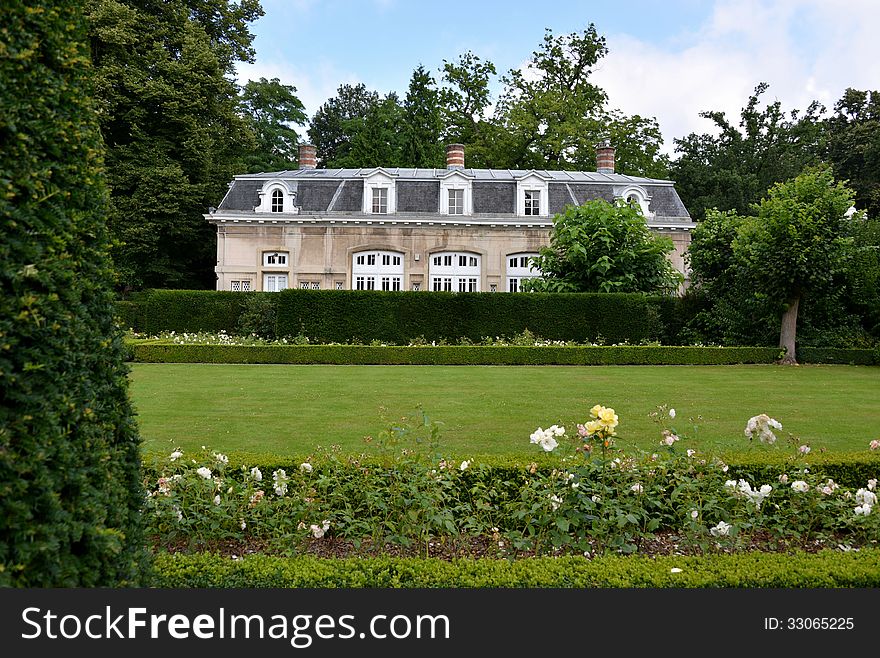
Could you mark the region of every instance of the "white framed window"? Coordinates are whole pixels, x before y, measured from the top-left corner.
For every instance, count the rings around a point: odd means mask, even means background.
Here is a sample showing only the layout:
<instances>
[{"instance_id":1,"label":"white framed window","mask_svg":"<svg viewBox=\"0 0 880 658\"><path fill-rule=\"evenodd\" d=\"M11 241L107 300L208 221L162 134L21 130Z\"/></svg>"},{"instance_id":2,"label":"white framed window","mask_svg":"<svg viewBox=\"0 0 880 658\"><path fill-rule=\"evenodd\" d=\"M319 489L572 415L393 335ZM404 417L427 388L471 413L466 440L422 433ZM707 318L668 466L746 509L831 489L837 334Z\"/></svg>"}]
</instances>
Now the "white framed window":
<instances>
[{"instance_id":1,"label":"white framed window","mask_svg":"<svg viewBox=\"0 0 880 658\"><path fill-rule=\"evenodd\" d=\"M527 216L537 216L541 215L541 190L524 190L524 214Z\"/></svg>"},{"instance_id":2,"label":"white framed window","mask_svg":"<svg viewBox=\"0 0 880 658\"><path fill-rule=\"evenodd\" d=\"M343 290L344 288L344 282L342 281L336 281L335 284L335 290Z\"/></svg>"},{"instance_id":3,"label":"white framed window","mask_svg":"<svg viewBox=\"0 0 880 658\"><path fill-rule=\"evenodd\" d=\"M315 281L317 282L311 282L311 289L314 290L320 290L320 282Z\"/></svg>"},{"instance_id":4,"label":"white framed window","mask_svg":"<svg viewBox=\"0 0 880 658\"><path fill-rule=\"evenodd\" d=\"M412 291L420 291L421 289L421 284L419 283L413 283L412 286Z\"/></svg>"},{"instance_id":5,"label":"white framed window","mask_svg":"<svg viewBox=\"0 0 880 658\"><path fill-rule=\"evenodd\" d=\"M310 288L310 283L307 281L301 281L300 284L300 289L306 290Z\"/></svg>"},{"instance_id":6,"label":"white framed window","mask_svg":"<svg viewBox=\"0 0 880 658\"><path fill-rule=\"evenodd\" d=\"M278 292L287 289L288 285L288 276L285 274L273 274L265 273L263 276L263 290L267 292Z\"/></svg>"},{"instance_id":7,"label":"white framed window","mask_svg":"<svg viewBox=\"0 0 880 658\"><path fill-rule=\"evenodd\" d=\"M531 259L539 255L537 253L529 252L527 253L511 254L507 256L506 263L507 288L508 292L520 292L522 280L536 277L541 275L540 270L531 266Z\"/></svg>"},{"instance_id":8,"label":"white framed window","mask_svg":"<svg viewBox=\"0 0 880 658\"><path fill-rule=\"evenodd\" d=\"M461 292L479 292L481 276L481 255L465 252L444 252L432 255L429 273L430 289L434 291Z\"/></svg>"},{"instance_id":9,"label":"white framed window","mask_svg":"<svg viewBox=\"0 0 880 658\"><path fill-rule=\"evenodd\" d=\"M230 290L236 292L249 292L251 289L251 280L247 279L242 280L232 280L230 283Z\"/></svg>"},{"instance_id":10,"label":"white framed window","mask_svg":"<svg viewBox=\"0 0 880 658\"><path fill-rule=\"evenodd\" d=\"M263 252L263 267L286 267L289 263L289 252Z\"/></svg>"},{"instance_id":11,"label":"white framed window","mask_svg":"<svg viewBox=\"0 0 880 658\"><path fill-rule=\"evenodd\" d=\"M448 214L453 215L460 215L464 214L464 189L448 189Z\"/></svg>"},{"instance_id":12,"label":"white framed window","mask_svg":"<svg viewBox=\"0 0 880 658\"><path fill-rule=\"evenodd\" d=\"M625 203L636 206L641 211L642 215L649 219L655 215L650 210L650 200L651 198L645 189L639 186L634 186L630 185L621 191L619 198L624 200Z\"/></svg>"},{"instance_id":13,"label":"white framed window","mask_svg":"<svg viewBox=\"0 0 880 658\"><path fill-rule=\"evenodd\" d=\"M388 188L372 188L372 199L371 212L375 214L388 214Z\"/></svg>"},{"instance_id":14,"label":"white framed window","mask_svg":"<svg viewBox=\"0 0 880 658\"><path fill-rule=\"evenodd\" d=\"M397 291L402 290L404 271L404 254L397 252L376 250L378 251L358 252L352 256L352 266L353 288L357 290L374 290Z\"/></svg>"},{"instance_id":15,"label":"white framed window","mask_svg":"<svg viewBox=\"0 0 880 658\"><path fill-rule=\"evenodd\" d=\"M280 213L284 211L284 195L282 190L276 188L272 191L271 198L271 212L276 213Z\"/></svg>"}]
</instances>

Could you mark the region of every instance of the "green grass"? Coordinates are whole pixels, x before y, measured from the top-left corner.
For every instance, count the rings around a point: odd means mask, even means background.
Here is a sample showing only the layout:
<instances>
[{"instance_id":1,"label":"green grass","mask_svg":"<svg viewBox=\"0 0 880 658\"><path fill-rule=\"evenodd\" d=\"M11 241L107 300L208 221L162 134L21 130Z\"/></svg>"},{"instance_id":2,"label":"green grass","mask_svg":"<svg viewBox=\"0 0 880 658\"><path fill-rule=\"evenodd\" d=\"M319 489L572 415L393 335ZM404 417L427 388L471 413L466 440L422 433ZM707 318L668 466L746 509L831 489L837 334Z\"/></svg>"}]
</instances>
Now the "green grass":
<instances>
[{"instance_id":1,"label":"green grass","mask_svg":"<svg viewBox=\"0 0 880 658\"><path fill-rule=\"evenodd\" d=\"M380 432L382 406L392 418L411 413L420 403L431 419L443 422L441 445L446 453L458 455L499 454L528 457L539 450L528 441L535 427L562 423L574 430L573 423L587 420L589 408L598 403L613 407L620 417L619 446L656 449L660 429L647 415L664 403L678 411L673 426L689 439L677 445L727 453L751 449L743 431L748 417L767 412L783 424L779 445L792 433L798 442L833 451L865 451L870 440L880 438L880 368L851 366L623 366L591 367L393 366L133 364L130 389L147 452L195 449L204 445L214 450L305 455L336 443L350 453L364 450L363 437Z\"/></svg>"}]
</instances>

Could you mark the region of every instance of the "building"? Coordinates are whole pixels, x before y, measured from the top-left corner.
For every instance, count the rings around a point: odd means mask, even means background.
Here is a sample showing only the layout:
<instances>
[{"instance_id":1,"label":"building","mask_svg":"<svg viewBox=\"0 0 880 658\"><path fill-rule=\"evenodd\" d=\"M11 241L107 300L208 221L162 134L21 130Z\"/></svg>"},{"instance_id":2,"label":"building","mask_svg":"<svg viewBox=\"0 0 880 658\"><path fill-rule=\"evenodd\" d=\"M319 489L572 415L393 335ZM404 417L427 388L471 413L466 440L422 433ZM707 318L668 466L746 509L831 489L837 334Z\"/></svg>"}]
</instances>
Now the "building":
<instances>
[{"instance_id":1,"label":"building","mask_svg":"<svg viewBox=\"0 0 880 658\"><path fill-rule=\"evenodd\" d=\"M597 172L466 169L463 145L447 146L447 169L317 169L315 146L300 145L298 170L236 176L219 206L204 217L217 227L217 290L276 291L290 287L325 289L484 291L518 291L521 279L534 275L528 259L549 243L552 217L566 206L600 198L610 202L620 198L639 204L651 230L672 238L676 249L670 256L675 267L685 273L684 255L694 224L670 181L614 174L614 149L606 143L599 146Z\"/></svg>"}]
</instances>

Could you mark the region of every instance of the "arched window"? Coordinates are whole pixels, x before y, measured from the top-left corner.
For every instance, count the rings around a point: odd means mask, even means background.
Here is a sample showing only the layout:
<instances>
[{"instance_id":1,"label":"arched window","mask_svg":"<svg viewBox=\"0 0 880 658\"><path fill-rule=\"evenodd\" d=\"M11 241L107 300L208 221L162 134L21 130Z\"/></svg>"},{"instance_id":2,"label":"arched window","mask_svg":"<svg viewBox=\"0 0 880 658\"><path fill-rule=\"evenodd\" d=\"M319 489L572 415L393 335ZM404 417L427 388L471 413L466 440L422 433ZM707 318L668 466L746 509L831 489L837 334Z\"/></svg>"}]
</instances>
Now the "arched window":
<instances>
[{"instance_id":1,"label":"arched window","mask_svg":"<svg viewBox=\"0 0 880 658\"><path fill-rule=\"evenodd\" d=\"M278 189L274 189L272 193L271 198L271 212L276 213L280 213L284 211L284 196L282 190Z\"/></svg>"},{"instance_id":2,"label":"arched window","mask_svg":"<svg viewBox=\"0 0 880 658\"><path fill-rule=\"evenodd\" d=\"M465 252L439 252L431 255L429 274L432 291L464 292L479 292L481 275L481 256L475 253Z\"/></svg>"},{"instance_id":3,"label":"arched window","mask_svg":"<svg viewBox=\"0 0 880 658\"><path fill-rule=\"evenodd\" d=\"M506 270L508 289L509 292L519 292L521 289L521 280L537 277L541 274L539 270L531 265L531 259L539 254L533 253L508 254Z\"/></svg>"},{"instance_id":4,"label":"arched window","mask_svg":"<svg viewBox=\"0 0 880 658\"><path fill-rule=\"evenodd\" d=\"M381 251L362 251L352 255L352 289L359 290L370 290L401 291L404 272L404 256L401 252Z\"/></svg>"}]
</instances>

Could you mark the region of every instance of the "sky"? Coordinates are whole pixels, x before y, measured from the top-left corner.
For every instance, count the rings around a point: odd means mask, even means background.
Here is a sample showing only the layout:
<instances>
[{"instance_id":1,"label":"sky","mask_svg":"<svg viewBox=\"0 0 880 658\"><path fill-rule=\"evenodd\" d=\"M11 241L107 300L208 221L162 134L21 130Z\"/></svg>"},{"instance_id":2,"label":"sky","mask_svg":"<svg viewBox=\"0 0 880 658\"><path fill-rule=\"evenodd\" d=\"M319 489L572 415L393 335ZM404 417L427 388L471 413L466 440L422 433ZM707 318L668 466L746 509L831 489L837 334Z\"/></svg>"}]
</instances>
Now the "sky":
<instances>
[{"instance_id":1,"label":"sky","mask_svg":"<svg viewBox=\"0 0 880 658\"><path fill-rule=\"evenodd\" d=\"M880 89L880 0L600 0L529 0L261 0L266 15L252 24L256 62L237 67L239 84L265 76L295 87L309 117L344 84L362 83L381 94L393 91L404 97L413 70L422 63L439 82L443 60L454 61L467 50L494 64L498 74L492 89L495 100L501 91L500 74L525 65L549 28L557 35L581 32L592 22L607 41L609 54L601 60L590 80L607 91L611 108L658 119L666 153L674 156L674 140L693 132L711 132L711 122L699 116L700 111L720 110L737 123L740 111L759 82L768 82L770 88L762 97L765 102L781 101L783 110L804 109L815 99L831 110L846 88ZM305 138L305 127L297 130Z\"/></svg>"}]
</instances>

